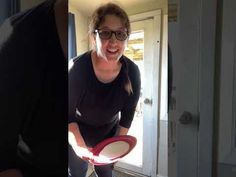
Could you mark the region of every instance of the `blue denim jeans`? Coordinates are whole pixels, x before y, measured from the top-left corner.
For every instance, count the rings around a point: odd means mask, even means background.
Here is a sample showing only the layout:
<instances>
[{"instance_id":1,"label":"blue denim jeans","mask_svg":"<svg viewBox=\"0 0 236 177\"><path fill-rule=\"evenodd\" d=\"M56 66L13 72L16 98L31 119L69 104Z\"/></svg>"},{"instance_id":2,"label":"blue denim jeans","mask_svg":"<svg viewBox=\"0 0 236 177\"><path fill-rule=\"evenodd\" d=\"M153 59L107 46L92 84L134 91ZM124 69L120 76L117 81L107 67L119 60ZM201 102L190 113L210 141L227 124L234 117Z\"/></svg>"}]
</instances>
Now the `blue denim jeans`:
<instances>
[{"instance_id":1,"label":"blue denim jeans","mask_svg":"<svg viewBox=\"0 0 236 177\"><path fill-rule=\"evenodd\" d=\"M69 159L68 164L69 162L68 173L68 177L86 177L86 175L88 168L88 163L77 156L70 145L69 146L68 151ZM97 176L98 177L112 177L113 171L113 164L108 164L110 165L94 166L94 169Z\"/></svg>"}]
</instances>

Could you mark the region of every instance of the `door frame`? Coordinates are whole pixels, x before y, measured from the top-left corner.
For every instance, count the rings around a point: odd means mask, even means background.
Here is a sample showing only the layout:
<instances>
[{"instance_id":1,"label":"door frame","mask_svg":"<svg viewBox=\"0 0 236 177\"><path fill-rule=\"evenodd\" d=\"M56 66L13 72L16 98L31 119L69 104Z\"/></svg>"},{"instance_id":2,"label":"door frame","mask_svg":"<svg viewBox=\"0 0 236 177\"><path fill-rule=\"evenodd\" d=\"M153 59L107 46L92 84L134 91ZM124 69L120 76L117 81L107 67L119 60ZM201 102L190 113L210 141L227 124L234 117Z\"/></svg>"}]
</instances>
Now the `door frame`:
<instances>
[{"instance_id":1,"label":"door frame","mask_svg":"<svg viewBox=\"0 0 236 177\"><path fill-rule=\"evenodd\" d=\"M158 82L153 82L153 98L157 98L158 99L153 99L152 106L152 107L154 114L158 116L156 119L153 119L153 146L152 148L154 152L152 156L151 173L151 177L156 177L158 173L158 166L157 164L158 160L159 140L158 142L159 125L159 121L160 111L159 107L160 101L160 91L161 73L160 75L161 67L161 63L160 65L161 57L161 42L162 27L161 29L162 24L161 15L162 13L160 9L157 10L138 14L130 16L130 20L131 22L138 21L150 18L153 18L153 23L154 33L153 37L154 41L153 61L153 65L156 66L157 70L153 70L153 78L158 78ZM155 60L155 58L159 58L159 60ZM146 162L150 161L147 158ZM154 49L156 48L157 50Z\"/></svg>"},{"instance_id":2,"label":"door frame","mask_svg":"<svg viewBox=\"0 0 236 177\"><path fill-rule=\"evenodd\" d=\"M215 83L215 57L216 52L215 48L216 40L216 24L217 0L213 0L209 1L202 0L198 2L201 7L200 16L200 55L199 78L199 111L200 115L199 124L199 146L198 167L199 171L198 172L198 177L207 176L212 177L213 158L213 154L214 148L213 143L214 115Z\"/></svg>"},{"instance_id":3,"label":"door frame","mask_svg":"<svg viewBox=\"0 0 236 177\"><path fill-rule=\"evenodd\" d=\"M217 99L216 114L217 121L215 129L216 135L215 134L216 140L214 145L218 148L215 151L214 170L215 176L220 177L227 176L231 177L236 175L236 136L235 138L236 132L236 91L235 93L236 85L236 55L235 57L236 49L236 37L235 32L236 26L235 19L236 21L234 10L236 6L236 2L233 0L220 0L219 2L217 11L219 11L217 21L218 32L217 49L217 75L220 82L217 83L217 91L216 95Z\"/></svg>"},{"instance_id":4,"label":"door frame","mask_svg":"<svg viewBox=\"0 0 236 177\"><path fill-rule=\"evenodd\" d=\"M151 177L155 177L157 176L157 172L158 148L158 139L159 121L159 117L160 111L159 107L160 97L160 90L159 86L161 81L160 76L161 76L159 70L160 72L161 50L161 34L162 30L161 25L161 14L162 14L160 9L156 10L143 13L141 13L129 16L130 22L134 22L149 19L153 19L153 27L154 31L153 38L154 43L153 44L153 60L153 64L157 69L153 71L153 78L158 78L158 82L153 82L153 98L157 98L152 100L152 105L153 113L158 117L155 119L153 119L153 125L152 136L153 134L152 141L153 147L150 147L153 149L152 153L152 157L151 164L149 159L143 159L144 163L146 163L150 164L151 173ZM125 169L121 169L121 172L122 171L126 171ZM159 58L159 60L155 60L155 58ZM120 169L118 166L117 169ZM127 172L129 172L128 169Z\"/></svg>"}]
</instances>

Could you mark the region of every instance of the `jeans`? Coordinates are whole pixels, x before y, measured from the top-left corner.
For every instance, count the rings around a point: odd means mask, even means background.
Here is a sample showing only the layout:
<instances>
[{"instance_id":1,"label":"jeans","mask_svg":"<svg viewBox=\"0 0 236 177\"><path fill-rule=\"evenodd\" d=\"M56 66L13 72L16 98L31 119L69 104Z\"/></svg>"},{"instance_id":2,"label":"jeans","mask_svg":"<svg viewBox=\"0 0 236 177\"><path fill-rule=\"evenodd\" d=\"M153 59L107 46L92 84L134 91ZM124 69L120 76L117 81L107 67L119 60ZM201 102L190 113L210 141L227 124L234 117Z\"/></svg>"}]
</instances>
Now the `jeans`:
<instances>
[{"instance_id":1,"label":"jeans","mask_svg":"<svg viewBox=\"0 0 236 177\"><path fill-rule=\"evenodd\" d=\"M86 177L86 175L88 168L88 162L85 161L78 157L75 153L70 145L68 147L69 153L68 151L69 159L68 176L69 177ZM110 165L94 166L95 174L96 172L97 177L112 177L113 169L113 164L108 164Z\"/></svg>"}]
</instances>

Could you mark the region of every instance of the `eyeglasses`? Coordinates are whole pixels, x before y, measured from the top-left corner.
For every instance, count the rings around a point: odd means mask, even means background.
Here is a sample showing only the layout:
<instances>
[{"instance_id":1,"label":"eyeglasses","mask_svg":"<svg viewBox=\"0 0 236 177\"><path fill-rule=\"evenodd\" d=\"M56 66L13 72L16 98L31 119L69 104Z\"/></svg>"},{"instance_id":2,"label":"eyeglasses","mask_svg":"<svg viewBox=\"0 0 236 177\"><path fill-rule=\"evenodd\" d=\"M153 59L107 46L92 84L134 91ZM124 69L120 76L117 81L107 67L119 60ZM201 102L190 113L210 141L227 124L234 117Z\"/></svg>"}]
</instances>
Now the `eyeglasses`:
<instances>
[{"instance_id":1,"label":"eyeglasses","mask_svg":"<svg viewBox=\"0 0 236 177\"><path fill-rule=\"evenodd\" d=\"M96 28L95 33L98 33L100 38L104 40L107 40L111 38L113 33L114 33L117 40L123 41L127 39L128 35L126 31L119 30L117 31L107 30L103 29L105 30L101 29L97 29Z\"/></svg>"}]
</instances>

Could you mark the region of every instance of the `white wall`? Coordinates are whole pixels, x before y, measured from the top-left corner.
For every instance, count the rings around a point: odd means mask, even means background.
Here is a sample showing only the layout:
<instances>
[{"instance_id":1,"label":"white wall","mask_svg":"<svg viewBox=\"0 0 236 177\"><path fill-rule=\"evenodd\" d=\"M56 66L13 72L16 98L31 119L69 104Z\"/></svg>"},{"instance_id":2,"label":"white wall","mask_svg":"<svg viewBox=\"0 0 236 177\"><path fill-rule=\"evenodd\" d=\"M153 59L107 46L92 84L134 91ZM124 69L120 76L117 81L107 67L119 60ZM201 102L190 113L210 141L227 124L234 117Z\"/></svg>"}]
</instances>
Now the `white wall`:
<instances>
[{"instance_id":1,"label":"white wall","mask_svg":"<svg viewBox=\"0 0 236 177\"><path fill-rule=\"evenodd\" d=\"M149 2L143 1L143 3L141 4L136 5L129 8L125 8L125 10L129 15L133 15L139 13L148 12L146 11L151 11L159 9L161 9L163 14L167 14L168 11L167 4L168 1L166 0L156 0Z\"/></svg>"}]
</instances>

